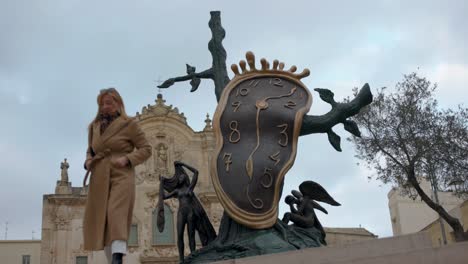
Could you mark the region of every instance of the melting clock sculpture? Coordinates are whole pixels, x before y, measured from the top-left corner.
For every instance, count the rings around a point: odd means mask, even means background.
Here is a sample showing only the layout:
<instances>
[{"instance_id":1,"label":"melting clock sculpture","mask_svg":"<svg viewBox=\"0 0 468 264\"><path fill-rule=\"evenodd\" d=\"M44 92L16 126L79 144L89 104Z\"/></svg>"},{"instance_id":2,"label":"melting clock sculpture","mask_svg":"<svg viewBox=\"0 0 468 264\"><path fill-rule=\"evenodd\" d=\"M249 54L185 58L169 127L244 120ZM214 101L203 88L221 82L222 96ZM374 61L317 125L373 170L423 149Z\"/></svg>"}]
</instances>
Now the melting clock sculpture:
<instances>
[{"instance_id":1,"label":"melting clock sculpture","mask_svg":"<svg viewBox=\"0 0 468 264\"><path fill-rule=\"evenodd\" d=\"M331 105L331 110L323 115L307 115L312 101L312 96L300 79L309 76L309 70L305 69L300 73L296 73L297 68L293 66L286 70L284 64L276 60L271 64L265 59L260 59L260 67L257 68L254 53L246 52L246 59L231 67L235 75L231 81L228 77L226 63L226 52L222 44L225 32L221 25L220 12L213 10L209 24L212 34L208 47L212 56L212 68L197 73L195 67L187 65L187 75L168 79L157 87L166 89L176 82L190 81L192 93L198 89L202 79L210 79L214 82L216 98L219 102L214 116L213 127L216 138L216 145L211 164L211 174L213 185L220 202L225 209L217 238L205 247L192 253L184 262L189 263L204 263L218 260L258 255L324 245L324 232L313 211L317 206L314 200L327 202L332 205L339 205L332 198L323 200L326 191L317 184L304 183L295 197L288 197L286 201L291 206L291 213L287 213L281 222L278 218L278 206L282 192L285 175L294 163L299 136L317 133L326 133L331 144L337 151L341 151L340 138L332 129L335 125L342 123L347 131L356 136L360 136L360 132L355 122L348 119L373 101L369 86L365 84L352 100L342 103L335 102L333 92L327 89L315 88L321 99ZM307 224L302 226L303 219ZM295 224L287 225L291 221Z\"/></svg>"},{"instance_id":2,"label":"melting clock sculpture","mask_svg":"<svg viewBox=\"0 0 468 264\"><path fill-rule=\"evenodd\" d=\"M261 62L261 68L257 69L255 65L255 55L251 52L247 52L246 57L250 69L247 70L245 60L240 63L241 72L236 64L232 66L235 76L224 89L213 119L213 126L216 138L216 146L211 173L214 186L219 199L227 213L237 222L249 227L258 229L271 227L275 224L278 214L278 206L284 176L294 162L297 148L297 142L304 114L310 109L312 98L310 93L300 79L308 75L310 71L306 70L299 74L295 73L296 68L292 67L289 71L284 70L284 65L275 60L271 68L265 58Z\"/></svg>"}]
</instances>

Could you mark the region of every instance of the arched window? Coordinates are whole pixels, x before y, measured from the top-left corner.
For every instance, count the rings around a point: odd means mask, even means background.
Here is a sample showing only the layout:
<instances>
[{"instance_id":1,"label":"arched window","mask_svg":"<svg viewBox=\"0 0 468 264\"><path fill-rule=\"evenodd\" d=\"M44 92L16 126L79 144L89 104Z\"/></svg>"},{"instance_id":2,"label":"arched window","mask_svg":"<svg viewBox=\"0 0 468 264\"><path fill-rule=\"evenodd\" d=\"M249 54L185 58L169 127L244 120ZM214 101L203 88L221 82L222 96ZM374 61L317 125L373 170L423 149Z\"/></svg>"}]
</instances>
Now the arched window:
<instances>
[{"instance_id":1,"label":"arched window","mask_svg":"<svg viewBox=\"0 0 468 264\"><path fill-rule=\"evenodd\" d=\"M174 221L173 214L170 208L170 207L165 204L164 203L165 217L165 225L164 230L161 234L158 229L157 224L157 209L153 210L152 217L152 244L155 245L166 245L170 244L171 245L175 243L174 236Z\"/></svg>"}]
</instances>

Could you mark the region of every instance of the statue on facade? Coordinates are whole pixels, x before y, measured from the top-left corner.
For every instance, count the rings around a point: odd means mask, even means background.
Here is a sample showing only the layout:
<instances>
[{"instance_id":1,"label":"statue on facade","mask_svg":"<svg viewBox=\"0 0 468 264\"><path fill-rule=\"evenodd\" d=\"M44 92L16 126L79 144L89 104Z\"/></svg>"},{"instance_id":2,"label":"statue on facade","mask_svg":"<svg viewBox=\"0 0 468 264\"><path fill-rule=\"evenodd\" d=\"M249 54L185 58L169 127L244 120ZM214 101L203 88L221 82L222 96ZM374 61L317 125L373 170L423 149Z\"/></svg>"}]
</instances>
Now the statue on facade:
<instances>
[{"instance_id":1,"label":"statue on facade","mask_svg":"<svg viewBox=\"0 0 468 264\"><path fill-rule=\"evenodd\" d=\"M61 161L61 167L60 165L61 171L61 182L63 182L64 183L69 181L68 172L69 166L69 162L68 164L66 157L62 163Z\"/></svg>"},{"instance_id":2,"label":"statue on facade","mask_svg":"<svg viewBox=\"0 0 468 264\"><path fill-rule=\"evenodd\" d=\"M168 163L167 147L163 144L162 143L158 145L156 159L156 168L162 171L167 171L167 161Z\"/></svg>"},{"instance_id":3,"label":"statue on facade","mask_svg":"<svg viewBox=\"0 0 468 264\"><path fill-rule=\"evenodd\" d=\"M164 231L164 207L163 200L173 198L177 198L179 203L179 207L177 215L177 243L180 261L184 262L184 231L187 226L189 246L192 253L196 249L195 232L198 232L201 243L204 247L216 238L216 233L201 203L193 192L198 179L198 170L180 161L175 161L174 164L175 173L172 178L160 177L160 190L158 208L158 213L157 224L160 232ZM191 181L184 168L194 173Z\"/></svg>"}]
</instances>

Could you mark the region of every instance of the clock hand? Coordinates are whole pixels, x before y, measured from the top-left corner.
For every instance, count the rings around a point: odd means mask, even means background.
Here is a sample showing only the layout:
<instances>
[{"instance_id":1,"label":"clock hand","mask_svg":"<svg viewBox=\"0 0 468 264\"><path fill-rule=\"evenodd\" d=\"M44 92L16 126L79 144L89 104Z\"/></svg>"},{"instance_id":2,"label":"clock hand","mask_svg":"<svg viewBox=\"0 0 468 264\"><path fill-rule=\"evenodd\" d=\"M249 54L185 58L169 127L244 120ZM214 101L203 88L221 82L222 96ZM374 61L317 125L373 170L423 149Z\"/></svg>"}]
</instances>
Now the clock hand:
<instances>
[{"instance_id":1,"label":"clock hand","mask_svg":"<svg viewBox=\"0 0 468 264\"><path fill-rule=\"evenodd\" d=\"M246 162L246 168L247 174L249 177L251 182L252 179L253 173L253 155L256 151L258 148L260 144L260 137L259 118L259 114L261 110L266 109L267 105L268 104L264 101L257 101L256 104L257 109L256 118L256 124L257 144L253 151L251 153L247 161Z\"/></svg>"},{"instance_id":2,"label":"clock hand","mask_svg":"<svg viewBox=\"0 0 468 264\"><path fill-rule=\"evenodd\" d=\"M285 94L277 96L266 97L264 100L266 103L266 100L273 99L277 99L285 97L288 97L294 94L297 89L297 88L295 85L288 94Z\"/></svg>"},{"instance_id":3,"label":"clock hand","mask_svg":"<svg viewBox=\"0 0 468 264\"><path fill-rule=\"evenodd\" d=\"M258 209L262 209L264 206L263 200L259 198L254 199L252 200L251 196L250 198L250 193L249 189L250 185L247 185L246 188L246 195L249 202L254 208Z\"/></svg>"},{"instance_id":4,"label":"clock hand","mask_svg":"<svg viewBox=\"0 0 468 264\"><path fill-rule=\"evenodd\" d=\"M267 97L262 100L257 101L256 104L257 111L256 116L257 139L257 144L253 151L251 153L249 157L246 162L246 170L251 182L253 175L253 155L257 150L259 148L260 142L260 134L259 121L259 117L260 111L268 108L268 104L266 101L270 99L278 99L284 97L288 97L295 93L295 91L298 89L294 86L288 94L285 94L277 96L273 96Z\"/></svg>"}]
</instances>

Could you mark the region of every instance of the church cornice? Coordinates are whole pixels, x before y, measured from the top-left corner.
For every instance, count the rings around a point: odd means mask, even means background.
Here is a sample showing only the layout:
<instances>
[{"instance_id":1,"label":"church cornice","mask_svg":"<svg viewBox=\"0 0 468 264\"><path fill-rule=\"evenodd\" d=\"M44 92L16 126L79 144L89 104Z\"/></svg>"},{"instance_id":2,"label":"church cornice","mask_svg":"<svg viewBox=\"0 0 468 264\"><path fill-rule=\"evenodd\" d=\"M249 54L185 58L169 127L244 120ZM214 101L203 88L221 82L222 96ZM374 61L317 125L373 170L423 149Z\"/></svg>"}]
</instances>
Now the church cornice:
<instances>
[{"instance_id":1,"label":"church cornice","mask_svg":"<svg viewBox=\"0 0 468 264\"><path fill-rule=\"evenodd\" d=\"M205 127L200 131L194 131L191 126L188 125L187 120L183 112L180 112L178 108L171 105L166 105L166 100L164 100L162 94L158 94L154 105L149 104L143 107L141 111L136 113L135 118L138 121L144 126L144 124L150 124L156 121L167 123L179 124L183 127L188 129L192 134L204 137L205 136L214 136L212 125L212 120L207 112L205 121Z\"/></svg>"},{"instance_id":2,"label":"church cornice","mask_svg":"<svg viewBox=\"0 0 468 264\"><path fill-rule=\"evenodd\" d=\"M49 204L54 205L72 205L70 206L77 205L84 205L86 204L87 196L85 195L68 195L54 194L50 194L48 195L44 195L44 200L47 200Z\"/></svg>"},{"instance_id":3,"label":"church cornice","mask_svg":"<svg viewBox=\"0 0 468 264\"><path fill-rule=\"evenodd\" d=\"M166 105L164 100L162 94L158 94L154 105L149 104L143 107L141 111L136 113L136 118L141 121L152 118L169 118L174 119L181 122L186 125L188 125L184 113L180 113L178 108L171 105Z\"/></svg>"}]
</instances>

